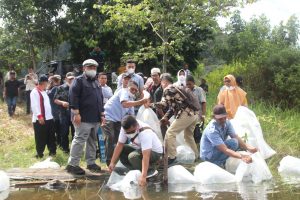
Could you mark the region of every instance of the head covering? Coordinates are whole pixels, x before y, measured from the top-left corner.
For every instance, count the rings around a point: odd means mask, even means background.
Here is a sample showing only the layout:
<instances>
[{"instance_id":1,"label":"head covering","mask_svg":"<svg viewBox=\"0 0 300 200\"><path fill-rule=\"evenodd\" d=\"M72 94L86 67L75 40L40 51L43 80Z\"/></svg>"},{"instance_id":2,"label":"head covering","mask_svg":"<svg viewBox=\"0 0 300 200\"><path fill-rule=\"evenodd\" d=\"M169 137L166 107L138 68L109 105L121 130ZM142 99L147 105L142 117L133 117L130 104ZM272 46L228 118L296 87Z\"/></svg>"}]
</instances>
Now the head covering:
<instances>
[{"instance_id":1,"label":"head covering","mask_svg":"<svg viewBox=\"0 0 300 200\"><path fill-rule=\"evenodd\" d=\"M122 74L122 78L131 78L132 76L130 73L126 72Z\"/></svg>"},{"instance_id":2,"label":"head covering","mask_svg":"<svg viewBox=\"0 0 300 200\"><path fill-rule=\"evenodd\" d=\"M59 80L61 80L61 76L57 74L56 73L53 77Z\"/></svg>"},{"instance_id":3,"label":"head covering","mask_svg":"<svg viewBox=\"0 0 300 200\"><path fill-rule=\"evenodd\" d=\"M151 75L160 74L161 74L161 72L159 68L152 68L151 71Z\"/></svg>"},{"instance_id":4,"label":"head covering","mask_svg":"<svg viewBox=\"0 0 300 200\"><path fill-rule=\"evenodd\" d=\"M213 114L216 119L218 119L222 118L227 117L226 107L225 109L224 105L218 104L220 105L216 105L213 109Z\"/></svg>"},{"instance_id":5,"label":"head covering","mask_svg":"<svg viewBox=\"0 0 300 200\"><path fill-rule=\"evenodd\" d=\"M48 82L48 77L44 74L40 76L38 80L38 82L39 84L43 82Z\"/></svg>"},{"instance_id":6,"label":"head covering","mask_svg":"<svg viewBox=\"0 0 300 200\"><path fill-rule=\"evenodd\" d=\"M186 86L186 80L187 72L186 74L185 70L182 69L178 71L177 76L177 82L174 84L177 86ZM184 77L183 80L180 76L180 72L184 72Z\"/></svg>"},{"instance_id":7,"label":"head covering","mask_svg":"<svg viewBox=\"0 0 300 200\"><path fill-rule=\"evenodd\" d=\"M228 117L230 119L234 118L236 112L239 106L247 106L247 101L246 97L247 93L239 87L237 86L236 81L234 76L229 74L230 75L225 76L224 79L227 78L231 81L230 84L231 82L232 89L228 89L226 88L219 93L218 98L218 104L221 104L225 106Z\"/></svg>"},{"instance_id":8,"label":"head covering","mask_svg":"<svg viewBox=\"0 0 300 200\"><path fill-rule=\"evenodd\" d=\"M98 67L98 63L94 60L92 59L88 59L84 61L82 65L84 66L82 67L87 66L94 66Z\"/></svg>"},{"instance_id":9,"label":"head covering","mask_svg":"<svg viewBox=\"0 0 300 200\"><path fill-rule=\"evenodd\" d=\"M68 72L66 75L67 80L68 79L75 78L75 76L73 72Z\"/></svg>"}]
</instances>

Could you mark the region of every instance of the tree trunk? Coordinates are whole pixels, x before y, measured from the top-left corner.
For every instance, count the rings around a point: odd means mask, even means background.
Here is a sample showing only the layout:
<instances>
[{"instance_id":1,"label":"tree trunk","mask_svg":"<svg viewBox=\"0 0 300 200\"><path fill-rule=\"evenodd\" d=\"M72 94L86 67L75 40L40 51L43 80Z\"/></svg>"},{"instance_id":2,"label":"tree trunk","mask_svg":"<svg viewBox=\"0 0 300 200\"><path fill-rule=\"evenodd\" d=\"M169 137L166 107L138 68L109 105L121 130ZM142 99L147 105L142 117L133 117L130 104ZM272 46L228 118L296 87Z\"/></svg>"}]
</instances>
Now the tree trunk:
<instances>
[{"instance_id":1,"label":"tree trunk","mask_svg":"<svg viewBox=\"0 0 300 200\"><path fill-rule=\"evenodd\" d=\"M165 43L162 45L164 45L163 49L164 47L163 58L163 71L162 69L163 73L166 73L167 71L167 49L165 48L167 48Z\"/></svg>"},{"instance_id":2,"label":"tree trunk","mask_svg":"<svg viewBox=\"0 0 300 200\"><path fill-rule=\"evenodd\" d=\"M36 53L34 49L34 46L33 45L29 45L30 51L30 56L32 64L33 70L36 71L36 66L37 68L36 63Z\"/></svg>"}]
</instances>

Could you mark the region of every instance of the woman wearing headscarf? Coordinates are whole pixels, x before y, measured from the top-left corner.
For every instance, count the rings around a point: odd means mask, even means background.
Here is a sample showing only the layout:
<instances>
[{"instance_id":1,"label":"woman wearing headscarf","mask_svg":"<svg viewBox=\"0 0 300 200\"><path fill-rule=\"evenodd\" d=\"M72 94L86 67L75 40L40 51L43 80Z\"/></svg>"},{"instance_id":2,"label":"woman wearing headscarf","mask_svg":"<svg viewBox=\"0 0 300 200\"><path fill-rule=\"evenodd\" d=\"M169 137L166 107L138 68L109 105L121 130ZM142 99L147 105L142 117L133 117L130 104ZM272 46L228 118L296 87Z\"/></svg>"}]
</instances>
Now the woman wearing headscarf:
<instances>
[{"instance_id":1,"label":"woman wearing headscarf","mask_svg":"<svg viewBox=\"0 0 300 200\"><path fill-rule=\"evenodd\" d=\"M225 76L224 79L224 85L223 90L220 91L218 97L218 104L222 104L225 106L227 114L228 114L228 119L230 119L234 118L236 112L239 106L247 106L247 101L246 97L247 93L244 90L237 86L236 80L234 76L229 74L230 75Z\"/></svg>"},{"instance_id":2,"label":"woman wearing headscarf","mask_svg":"<svg viewBox=\"0 0 300 200\"><path fill-rule=\"evenodd\" d=\"M173 84L175 84L177 86L186 86L186 79L187 75L184 69L182 69L178 71L177 76L177 82Z\"/></svg>"}]
</instances>

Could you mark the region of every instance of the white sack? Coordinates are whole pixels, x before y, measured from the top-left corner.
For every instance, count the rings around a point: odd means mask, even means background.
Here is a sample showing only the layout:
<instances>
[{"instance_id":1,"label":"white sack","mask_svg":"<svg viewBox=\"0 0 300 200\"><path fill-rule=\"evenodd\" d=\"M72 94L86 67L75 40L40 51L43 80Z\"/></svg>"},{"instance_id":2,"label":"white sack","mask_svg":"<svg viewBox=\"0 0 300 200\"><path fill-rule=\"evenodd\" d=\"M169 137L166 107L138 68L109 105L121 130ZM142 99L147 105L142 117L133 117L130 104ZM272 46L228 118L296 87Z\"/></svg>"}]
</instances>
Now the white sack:
<instances>
[{"instance_id":1,"label":"white sack","mask_svg":"<svg viewBox=\"0 0 300 200\"><path fill-rule=\"evenodd\" d=\"M257 153L251 155L252 159L252 163L248 164L244 162L241 162L236 171L236 179L239 183L240 182L246 179L250 179L251 180L255 183L259 183L265 180L270 180L272 177L272 175L264 159L260 153L261 152L257 152Z\"/></svg>"},{"instance_id":2,"label":"white sack","mask_svg":"<svg viewBox=\"0 0 300 200\"><path fill-rule=\"evenodd\" d=\"M0 171L0 192L4 191L8 189L9 189L10 185L10 180L8 176L4 171Z\"/></svg>"},{"instance_id":3,"label":"white sack","mask_svg":"<svg viewBox=\"0 0 300 200\"><path fill-rule=\"evenodd\" d=\"M195 183L196 181L195 177L186 169L182 166L180 165L176 165L169 168L168 169L168 183L179 183L177 184L184 183Z\"/></svg>"},{"instance_id":4,"label":"white sack","mask_svg":"<svg viewBox=\"0 0 300 200\"><path fill-rule=\"evenodd\" d=\"M231 157L230 157L226 160L225 167L226 171L230 172L231 173L235 174L237 169L239 165L242 161L239 159Z\"/></svg>"},{"instance_id":5,"label":"white sack","mask_svg":"<svg viewBox=\"0 0 300 200\"><path fill-rule=\"evenodd\" d=\"M150 108L146 108L143 106L141 106L137 114L136 119L137 119L149 125L150 128L155 132L162 144L163 144L163 139L160 126L160 122L155 112Z\"/></svg>"},{"instance_id":6,"label":"white sack","mask_svg":"<svg viewBox=\"0 0 300 200\"><path fill-rule=\"evenodd\" d=\"M185 145L181 145L176 148L177 154L176 159L179 163L186 164L193 164L195 160L195 154L194 152L189 146Z\"/></svg>"},{"instance_id":7,"label":"white sack","mask_svg":"<svg viewBox=\"0 0 300 200\"><path fill-rule=\"evenodd\" d=\"M38 162L31 166L30 168L39 169L51 168L52 169L60 169L60 165L58 163L51 161L52 158L50 157L45 160L41 162Z\"/></svg>"},{"instance_id":8,"label":"white sack","mask_svg":"<svg viewBox=\"0 0 300 200\"><path fill-rule=\"evenodd\" d=\"M234 119L230 120L236 132L239 136L243 138L247 132L247 135L248 143L255 147L259 149L260 152L264 159L270 158L272 156L276 153L269 145L265 142L260 124L254 112L247 108L248 107L240 106L237 111L235 115Z\"/></svg>"},{"instance_id":9,"label":"white sack","mask_svg":"<svg viewBox=\"0 0 300 200\"><path fill-rule=\"evenodd\" d=\"M203 184L208 184L227 183L232 183L236 182L235 176L227 171L212 163L205 161L207 162L203 162L197 165L194 172L194 175L197 181Z\"/></svg>"},{"instance_id":10,"label":"white sack","mask_svg":"<svg viewBox=\"0 0 300 200\"><path fill-rule=\"evenodd\" d=\"M285 156L280 162L280 167L279 165L278 171L282 176L293 177L300 178L300 159L295 157L289 156Z\"/></svg>"}]
</instances>

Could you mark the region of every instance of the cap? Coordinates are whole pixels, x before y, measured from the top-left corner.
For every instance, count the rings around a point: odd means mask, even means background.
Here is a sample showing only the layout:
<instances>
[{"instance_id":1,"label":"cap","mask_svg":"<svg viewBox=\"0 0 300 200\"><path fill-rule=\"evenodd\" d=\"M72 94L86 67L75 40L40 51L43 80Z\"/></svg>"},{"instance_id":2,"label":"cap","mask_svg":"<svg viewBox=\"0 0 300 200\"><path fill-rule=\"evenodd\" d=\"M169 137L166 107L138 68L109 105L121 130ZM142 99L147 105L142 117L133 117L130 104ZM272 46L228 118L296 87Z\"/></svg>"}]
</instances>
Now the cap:
<instances>
[{"instance_id":1,"label":"cap","mask_svg":"<svg viewBox=\"0 0 300 200\"><path fill-rule=\"evenodd\" d=\"M122 74L122 78L131 78L132 76L130 73L126 72Z\"/></svg>"},{"instance_id":2,"label":"cap","mask_svg":"<svg viewBox=\"0 0 300 200\"><path fill-rule=\"evenodd\" d=\"M66 78L70 79L75 78L75 76L73 72L69 72L66 74Z\"/></svg>"},{"instance_id":3,"label":"cap","mask_svg":"<svg viewBox=\"0 0 300 200\"><path fill-rule=\"evenodd\" d=\"M151 75L158 74L162 73L161 72L159 68L152 68L151 71Z\"/></svg>"},{"instance_id":4,"label":"cap","mask_svg":"<svg viewBox=\"0 0 300 200\"><path fill-rule=\"evenodd\" d=\"M61 80L61 76L57 74L53 76L55 78Z\"/></svg>"},{"instance_id":5,"label":"cap","mask_svg":"<svg viewBox=\"0 0 300 200\"><path fill-rule=\"evenodd\" d=\"M213 114L216 119L218 119L223 118L227 116L226 107L225 109L224 105L218 104L220 105L216 105L213 109Z\"/></svg>"},{"instance_id":6,"label":"cap","mask_svg":"<svg viewBox=\"0 0 300 200\"><path fill-rule=\"evenodd\" d=\"M82 65L85 66L94 66L98 67L98 63L94 60L92 59L88 59L84 61Z\"/></svg>"},{"instance_id":7,"label":"cap","mask_svg":"<svg viewBox=\"0 0 300 200\"><path fill-rule=\"evenodd\" d=\"M48 82L48 77L44 74L40 76L38 80L39 83L46 82Z\"/></svg>"}]
</instances>

